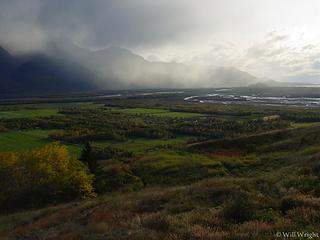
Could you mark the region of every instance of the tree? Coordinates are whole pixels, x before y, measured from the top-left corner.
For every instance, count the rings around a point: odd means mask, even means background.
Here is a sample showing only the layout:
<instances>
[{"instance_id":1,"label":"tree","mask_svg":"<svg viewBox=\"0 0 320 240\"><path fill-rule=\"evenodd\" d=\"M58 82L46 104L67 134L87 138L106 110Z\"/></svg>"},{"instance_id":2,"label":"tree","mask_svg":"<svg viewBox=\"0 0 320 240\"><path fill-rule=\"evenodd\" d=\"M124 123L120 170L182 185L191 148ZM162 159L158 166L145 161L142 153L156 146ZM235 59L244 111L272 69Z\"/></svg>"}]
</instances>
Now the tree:
<instances>
[{"instance_id":1,"label":"tree","mask_svg":"<svg viewBox=\"0 0 320 240\"><path fill-rule=\"evenodd\" d=\"M95 196L93 189L93 177L81 162L76 159L70 157L65 146L54 144L50 144L42 148L35 150L20 152L4 153L0 153L0 184L1 188L0 199L0 211L8 211L22 208L43 206L49 203L70 201L76 199Z\"/></svg>"},{"instance_id":2,"label":"tree","mask_svg":"<svg viewBox=\"0 0 320 240\"><path fill-rule=\"evenodd\" d=\"M88 166L89 171L94 174L97 173L98 169L98 162L96 157L94 156L92 147L90 143L91 142L86 142L86 143L81 153L80 159L79 160Z\"/></svg>"}]
</instances>

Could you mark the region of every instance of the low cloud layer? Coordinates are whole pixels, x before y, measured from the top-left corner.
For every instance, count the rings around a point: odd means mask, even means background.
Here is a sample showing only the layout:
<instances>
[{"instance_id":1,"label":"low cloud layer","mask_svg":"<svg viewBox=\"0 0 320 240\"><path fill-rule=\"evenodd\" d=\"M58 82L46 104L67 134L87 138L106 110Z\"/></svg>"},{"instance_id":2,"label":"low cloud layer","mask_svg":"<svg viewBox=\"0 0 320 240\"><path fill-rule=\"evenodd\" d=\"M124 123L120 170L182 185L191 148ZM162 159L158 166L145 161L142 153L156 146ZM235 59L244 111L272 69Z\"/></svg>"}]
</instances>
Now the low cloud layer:
<instances>
[{"instance_id":1,"label":"low cloud layer","mask_svg":"<svg viewBox=\"0 0 320 240\"><path fill-rule=\"evenodd\" d=\"M0 4L0 32L2 41L19 49L25 50L28 44L33 45L32 42L39 43L55 38L59 38L64 37L90 48L100 48L112 45L119 45L125 47L144 47L157 46L165 44L169 44L187 35L188 29L196 29L198 23L192 12L192 4L179 0L174 2L167 0L163 1L145 0L138 1L118 0L93 0L89 1L83 0L71 0L67 1L61 0L3 0Z\"/></svg>"},{"instance_id":2,"label":"low cloud layer","mask_svg":"<svg viewBox=\"0 0 320 240\"><path fill-rule=\"evenodd\" d=\"M131 49L152 61L178 62L205 65L235 67L261 77L292 81L317 81L320 74L320 45L318 41L320 34L318 26L320 19L320 2L316 0L310 0L306 3L299 0L272 0L263 2L254 0L205 0L201 1L185 0L170 1L148 0L135 1L129 0L54 0L0 0L0 44L18 53L24 53L47 50L48 43L56 41L69 40L85 48L93 50L113 46L118 46Z\"/></svg>"}]
</instances>

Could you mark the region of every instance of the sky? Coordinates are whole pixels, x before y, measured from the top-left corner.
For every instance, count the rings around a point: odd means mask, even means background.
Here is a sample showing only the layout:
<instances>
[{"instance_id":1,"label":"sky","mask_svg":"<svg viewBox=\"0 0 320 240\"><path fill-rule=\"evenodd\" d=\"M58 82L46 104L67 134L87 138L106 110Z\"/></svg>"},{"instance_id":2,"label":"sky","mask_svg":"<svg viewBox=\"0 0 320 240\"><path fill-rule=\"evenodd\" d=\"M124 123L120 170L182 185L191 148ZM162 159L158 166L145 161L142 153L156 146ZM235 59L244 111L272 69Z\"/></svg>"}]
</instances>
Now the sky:
<instances>
[{"instance_id":1,"label":"sky","mask_svg":"<svg viewBox=\"0 0 320 240\"><path fill-rule=\"evenodd\" d=\"M46 42L55 39L65 38L71 40L81 46L92 50L101 49L111 46L118 46L130 49L150 61L179 62L206 65L235 67L259 77L269 78L284 81L297 81L320 82L320 10L320 0L314 0L165 0L22 0L0 0L0 43L6 47L16 52L29 52L45 48Z\"/></svg>"}]
</instances>

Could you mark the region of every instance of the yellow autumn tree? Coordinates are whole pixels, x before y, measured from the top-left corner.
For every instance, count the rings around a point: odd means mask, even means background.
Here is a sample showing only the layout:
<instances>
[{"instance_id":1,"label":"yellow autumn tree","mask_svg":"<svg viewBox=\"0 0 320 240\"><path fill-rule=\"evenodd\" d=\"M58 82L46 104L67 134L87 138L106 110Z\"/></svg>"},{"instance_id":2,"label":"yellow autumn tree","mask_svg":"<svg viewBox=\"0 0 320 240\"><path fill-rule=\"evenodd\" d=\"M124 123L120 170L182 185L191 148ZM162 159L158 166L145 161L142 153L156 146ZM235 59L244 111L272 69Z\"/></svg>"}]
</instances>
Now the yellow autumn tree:
<instances>
[{"instance_id":1,"label":"yellow autumn tree","mask_svg":"<svg viewBox=\"0 0 320 240\"><path fill-rule=\"evenodd\" d=\"M58 144L50 144L40 149L27 151L16 153L0 153L0 184L1 188L0 195L0 207L2 210L9 209L15 209L27 207L39 206L54 202L69 201L75 199L95 196L92 185L93 180L93 176L89 174L86 166L76 159L70 158L66 147Z\"/></svg>"}]
</instances>

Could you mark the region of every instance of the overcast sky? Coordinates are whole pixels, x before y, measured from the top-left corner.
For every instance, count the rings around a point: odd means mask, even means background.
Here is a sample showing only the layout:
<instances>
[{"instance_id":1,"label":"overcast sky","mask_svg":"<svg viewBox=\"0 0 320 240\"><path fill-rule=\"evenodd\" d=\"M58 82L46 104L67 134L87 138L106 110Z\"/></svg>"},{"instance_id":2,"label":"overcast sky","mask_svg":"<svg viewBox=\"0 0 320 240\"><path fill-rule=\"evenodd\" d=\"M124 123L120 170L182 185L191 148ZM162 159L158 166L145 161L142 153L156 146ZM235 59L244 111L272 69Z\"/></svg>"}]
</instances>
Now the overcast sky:
<instances>
[{"instance_id":1,"label":"overcast sky","mask_svg":"<svg viewBox=\"0 0 320 240\"><path fill-rule=\"evenodd\" d=\"M40 49L46 41L54 39L67 38L86 48L98 49L110 46L119 46L128 48L152 61L167 61L188 62L219 66L233 66L258 76L282 80L309 81L318 80L320 73L320 13L320 0L314 0L165 0L0 0L0 41L4 46L16 51L30 51Z\"/></svg>"}]
</instances>

